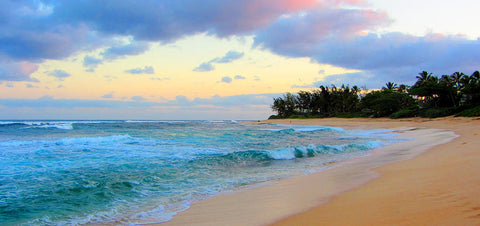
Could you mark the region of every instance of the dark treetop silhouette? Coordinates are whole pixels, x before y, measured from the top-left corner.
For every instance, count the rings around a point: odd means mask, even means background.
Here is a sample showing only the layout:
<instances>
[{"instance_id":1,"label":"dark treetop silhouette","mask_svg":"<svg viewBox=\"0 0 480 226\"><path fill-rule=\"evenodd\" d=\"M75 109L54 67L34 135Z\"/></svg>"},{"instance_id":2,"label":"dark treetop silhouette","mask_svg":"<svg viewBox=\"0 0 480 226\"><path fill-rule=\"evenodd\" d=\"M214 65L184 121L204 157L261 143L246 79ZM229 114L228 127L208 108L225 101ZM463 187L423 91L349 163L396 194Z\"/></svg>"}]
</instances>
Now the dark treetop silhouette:
<instances>
[{"instance_id":1,"label":"dark treetop silhouette","mask_svg":"<svg viewBox=\"0 0 480 226\"><path fill-rule=\"evenodd\" d=\"M295 94L286 93L281 97L275 98L271 108L278 115L273 115L269 118L298 118L321 117L388 117L395 118L420 116L425 117L439 117L451 115L462 116L480 116L480 72L476 71L470 76L460 72L456 72L450 75L444 75L439 78L424 70L417 77L416 82L412 87L404 84L398 85L393 82L387 82L385 87L379 90L361 92L356 85L352 87L343 85L339 87L332 85L328 87L323 85L312 91L301 91Z\"/></svg>"}]
</instances>

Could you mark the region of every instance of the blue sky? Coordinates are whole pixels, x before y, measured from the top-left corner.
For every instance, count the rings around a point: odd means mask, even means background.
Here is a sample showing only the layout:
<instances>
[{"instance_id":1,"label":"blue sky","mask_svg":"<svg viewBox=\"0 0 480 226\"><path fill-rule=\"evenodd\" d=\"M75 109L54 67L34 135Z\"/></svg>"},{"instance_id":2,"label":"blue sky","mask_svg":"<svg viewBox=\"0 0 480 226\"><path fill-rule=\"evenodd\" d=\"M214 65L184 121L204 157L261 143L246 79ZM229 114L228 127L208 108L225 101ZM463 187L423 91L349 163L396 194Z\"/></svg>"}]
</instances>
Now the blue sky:
<instances>
[{"instance_id":1,"label":"blue sky","mask_svg":"<svg viewBox=\"0 0 480 226\"><path fill-rule=\"evenodd\" d=\"M269 107L273 97L282 93L314 88L320 85L347 84L378 88L389 81L412 84L418 72L425 70L441 75L461 71L471 75L480 66L480 32L478 28L480 2L472 0L443 1L347 0L252 0L164 1L150 0L141 2L124 0L108 1L63 1L49 0L11 1L0 1L0 111L0 119L265 119L271 112Z\"/></svg>"}]
</instances>

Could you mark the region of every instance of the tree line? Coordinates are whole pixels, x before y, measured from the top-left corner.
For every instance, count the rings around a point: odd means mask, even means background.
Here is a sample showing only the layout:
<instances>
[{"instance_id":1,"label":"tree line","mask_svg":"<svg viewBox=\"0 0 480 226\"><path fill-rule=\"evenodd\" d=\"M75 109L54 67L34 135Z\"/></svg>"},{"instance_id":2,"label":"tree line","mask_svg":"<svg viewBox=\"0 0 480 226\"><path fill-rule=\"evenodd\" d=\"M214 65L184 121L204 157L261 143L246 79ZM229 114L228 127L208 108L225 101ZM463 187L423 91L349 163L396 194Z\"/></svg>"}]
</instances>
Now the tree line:
<instances>
[{"instance_id":1,"label":"tree line","mask_svg":"<svg viewBox=\"0 0 480 226\"><path fill-rule=\"evenodd\" d=\"M338 117L387 117L396 118L420 116L425 117L441 117L450 115L465 116L480 116L480 71L475 71L471 76L457 71L450 75L435 76L423 70L417 77L416 83L412 86L390 82L386 83L382 89L370 91L366 90L361 90L356 86L343 85L339 87L332 85L328 87L323 85L311 91L301 91L297 93L286 93L282 96L273 99L272 110L277 113L269 118Z\"/></svg>"}]
</instances>

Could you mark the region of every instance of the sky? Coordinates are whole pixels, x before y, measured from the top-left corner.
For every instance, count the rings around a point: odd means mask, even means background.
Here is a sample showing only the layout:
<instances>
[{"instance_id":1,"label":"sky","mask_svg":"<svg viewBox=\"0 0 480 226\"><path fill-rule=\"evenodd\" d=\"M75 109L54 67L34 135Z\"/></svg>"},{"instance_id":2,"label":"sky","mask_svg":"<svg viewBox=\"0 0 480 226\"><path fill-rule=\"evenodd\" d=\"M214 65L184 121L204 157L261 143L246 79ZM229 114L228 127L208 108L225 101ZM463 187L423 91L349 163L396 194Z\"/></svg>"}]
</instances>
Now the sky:
<instances>
[{"instance_id":1,"label":"sky","mask_svg":"<svg viewBox=\"0 0 480 226\"><path fill-rule=\"evenodd\" d=\"M274 99L284 93L312 89L322 85L356 85L370 89L381 88L386 82L413 85L419 72L425 70L440 76L460 71L469 74L480 69L480 32L478 28L480 1L474 0L261 0L110 0L100 1L86 0L70 1L48 0L2 0L0 4L0 120L44 119L85 120L127 119L190 120L198 119L217 120L265 119L272 114L270 107Z\"/></svg>"}]
</instances>

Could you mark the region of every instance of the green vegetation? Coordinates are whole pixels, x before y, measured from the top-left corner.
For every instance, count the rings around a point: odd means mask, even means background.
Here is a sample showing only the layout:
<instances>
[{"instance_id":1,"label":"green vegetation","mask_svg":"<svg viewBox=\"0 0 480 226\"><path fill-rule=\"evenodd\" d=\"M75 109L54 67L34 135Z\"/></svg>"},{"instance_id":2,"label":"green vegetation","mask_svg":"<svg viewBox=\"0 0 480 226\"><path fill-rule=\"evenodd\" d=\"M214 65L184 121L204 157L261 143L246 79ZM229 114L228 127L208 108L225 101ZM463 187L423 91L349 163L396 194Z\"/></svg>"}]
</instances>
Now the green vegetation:
<instances>
[{"instance_id":1,"label":"green vegetation","mask_svg":"<svg viewBox=\"0 0 480 226\"><path fill-rule=\"evenodd\" d=\"M330 87L322 86L312 91L301 91L295 94L287 93L281 97L275 98L271 107L277 114L269 118L306 118L329 117L354 118L359 117L383 117L400 118L421 116L432 118L452 115L469 117L480 116L480 72L476 71L470 76L460 72L456 72L451 75L444 75L439 78L423 70L417 77L416 83L410 87L404 84L398 85L390 81L381 90L367 91L361 92L357 86L350 87L344 85L337 87L333 85Z\"/></svg>"},{"instance_id":2,"label":"green vegetation","mask_svg":"<svg viewBox=\"0 0 480 226\"><path fill-rule=\"evenodd\" d=\"M478 107L471 108L460 112L455 115L456 116L461 117L459 116L464 117L476 117L480 116L480 106L476 106Z\"/></svg>"}]
</instances>

